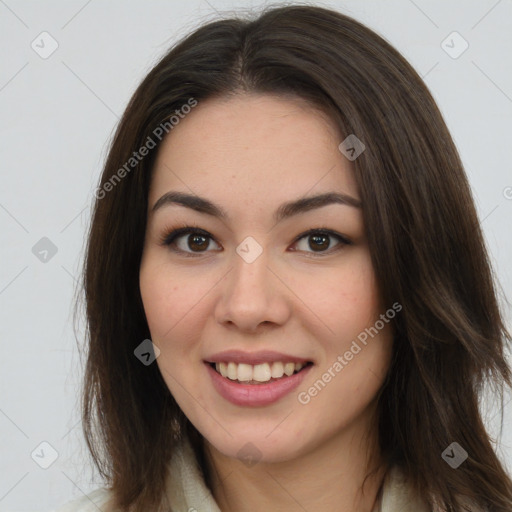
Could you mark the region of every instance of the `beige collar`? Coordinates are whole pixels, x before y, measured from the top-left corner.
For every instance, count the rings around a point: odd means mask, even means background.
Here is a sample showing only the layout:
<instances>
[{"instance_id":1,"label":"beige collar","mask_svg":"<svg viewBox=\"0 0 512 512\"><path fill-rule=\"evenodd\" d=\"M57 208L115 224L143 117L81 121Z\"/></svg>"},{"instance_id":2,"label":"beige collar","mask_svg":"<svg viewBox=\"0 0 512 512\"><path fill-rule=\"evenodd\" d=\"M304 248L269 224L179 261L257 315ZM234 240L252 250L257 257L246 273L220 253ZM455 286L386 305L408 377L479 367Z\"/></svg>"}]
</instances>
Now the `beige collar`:
<instances>
[{"instance_id":1,"label":"beige collar","mask_svg":"<svg viewBox=\"0 0 512 512\"><path fill-rule=\"evenodd\" d=\"M173 511L182 512L221 512L213 496L207 487L196 462L195 455L189 442L186 438L175 452L169 464L169 471L167 477L166 496ZM382 500L376 506L372 512L422 512L430 512L422 500L412 494L406 483L402 473L395 466L386 476L383 486Z\"/></svg>"}]
</instances>

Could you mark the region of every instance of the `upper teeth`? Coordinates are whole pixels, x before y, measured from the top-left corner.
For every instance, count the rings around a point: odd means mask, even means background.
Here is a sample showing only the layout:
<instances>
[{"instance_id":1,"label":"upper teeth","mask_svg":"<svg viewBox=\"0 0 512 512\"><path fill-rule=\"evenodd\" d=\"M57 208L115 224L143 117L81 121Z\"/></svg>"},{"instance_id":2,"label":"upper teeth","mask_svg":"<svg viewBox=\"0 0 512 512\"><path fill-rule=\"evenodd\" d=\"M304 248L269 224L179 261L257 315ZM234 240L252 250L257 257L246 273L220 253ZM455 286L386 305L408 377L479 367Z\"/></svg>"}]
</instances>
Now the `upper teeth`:
<instances>
[{"instance_id":1,"label":"upper teeth","mask_svg":"<svg viewBox=\"0 0 512 512\"><path fill-rule=\"evenodd\" d=\"M287 363L278 362L270 363L264 363L255 365L243 364L245 363L238 364L233 362L225 363L215 363L216 370L223 376L232 380L247 381L254 380L260 382L264 382L268 381L272 378L281 378L285 374L290 377L296 371L300 371L307 363L295 363L291 362Z\"/></svg>"}]
</instances>

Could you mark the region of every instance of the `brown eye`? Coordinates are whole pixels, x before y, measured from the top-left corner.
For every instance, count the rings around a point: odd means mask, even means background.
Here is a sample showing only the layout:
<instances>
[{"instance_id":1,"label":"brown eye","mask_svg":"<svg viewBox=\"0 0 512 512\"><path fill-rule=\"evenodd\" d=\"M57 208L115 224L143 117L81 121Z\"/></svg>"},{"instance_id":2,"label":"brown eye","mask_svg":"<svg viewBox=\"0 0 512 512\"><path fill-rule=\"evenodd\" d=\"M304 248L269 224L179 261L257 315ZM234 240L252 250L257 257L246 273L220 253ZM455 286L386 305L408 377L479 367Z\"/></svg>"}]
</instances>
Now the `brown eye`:
<instances>
[{"instance_id":1,"label":"brown eye","mask_svg":"<svg viewBox=\"0 0 512 512\"><path fill-rule=\"evenodd\" d=\"M189 234L187 238L187 244L189 248L195 251L197 249L201 251L207 248L209 244L208 238L206 236L199 234Z\"/></svg>"},{"instance_id":2,"label":"brown eye","mask_svg":"<svg viewBox=\"0 0 512 512\"><path fill-rule=\"evenodd\" d=\"M220 248L211 235L207 232L198 228L189 226L185 226L168 233L161 238L161 244L169 247L173 251L188 256L197 256L210 252L210 241L217 245L217 251ZM302 243L306 245L301 248L291 250L307 253L311 255L320 257L340 250L347 245L352 245L352 242L344 236L330 230L316 228L302 234L294 240L293 247ZM332 244L333 239L337 243ZM303 243L307 240L307 244Z\"/></svg>"},{"instance_id":3,"label":"brown eye","mask_svg":"<svg viewBox=\"0 0 512 512\"><path fill-rule=\"evenodd\" d=\"M346 245L350 245L352 242L345 237L329 230L321 230L315 229L301 235L295 242L296 245L303 241L307 241L307 244L303 244L303 247L298 249L300 251L316 253L320 255L324 253L329 254L344 247ZM338 243L333 246L331 245L332 239L335 239Z\"/></svg>"},{"instance_id":4,"label":"brown eye","mask_svg":"<svg viewBox=\"0 0 512 512\"><path fill-rule=\"evenodd\" d=\"M210 243L214 241L212 237L206 232L197 228L187 227L182 227L184 228L177 229L165 235L161 240L162 245L169 246L171 250L188 255L207 253Z\"/></svg>"},{"instance_id":5,"label":"brown eye","mask_svg":"<svg viewBox=\"0 0 512 512\"><path fill-rule=\"evenodd\" d=\"M327 249L330 244L329 237L330 236L321 234L322 235L310 235L309 240L309 247L314 250L318 249L323 250Z\"/></svg>"}]
</instances>

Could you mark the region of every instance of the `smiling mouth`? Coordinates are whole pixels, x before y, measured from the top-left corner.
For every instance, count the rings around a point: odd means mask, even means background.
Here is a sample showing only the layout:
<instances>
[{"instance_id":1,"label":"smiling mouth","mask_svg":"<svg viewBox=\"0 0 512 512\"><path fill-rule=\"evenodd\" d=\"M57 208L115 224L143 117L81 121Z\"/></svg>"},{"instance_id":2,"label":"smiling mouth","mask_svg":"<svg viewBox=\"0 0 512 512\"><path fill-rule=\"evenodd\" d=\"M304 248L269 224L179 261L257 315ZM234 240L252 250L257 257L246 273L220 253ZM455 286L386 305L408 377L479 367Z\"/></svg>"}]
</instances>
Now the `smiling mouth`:
<instances>
[{"instance_id":1,"label":"smiling mouth","mask_svg":"<svg viewBox=\"0 0 512 512\"><path fill-rule=\"evenodd\" d=\"M235 383L243 384L256 385L266 384L285 379L300 372L313 364L312 362L302 363L284 363L280 362L264 363L256 365L243 364L238 364L233 362L217 363L208 363L219 375Z\"/></svg>"}]
</instances>

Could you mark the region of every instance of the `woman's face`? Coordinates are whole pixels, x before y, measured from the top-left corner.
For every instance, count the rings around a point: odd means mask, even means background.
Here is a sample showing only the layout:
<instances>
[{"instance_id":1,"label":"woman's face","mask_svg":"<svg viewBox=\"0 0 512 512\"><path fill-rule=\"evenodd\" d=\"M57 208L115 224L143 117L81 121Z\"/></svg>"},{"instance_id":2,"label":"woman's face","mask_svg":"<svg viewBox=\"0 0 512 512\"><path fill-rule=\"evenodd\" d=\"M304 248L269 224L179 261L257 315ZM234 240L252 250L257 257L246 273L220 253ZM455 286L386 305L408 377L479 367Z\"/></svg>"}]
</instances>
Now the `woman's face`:
<instances>
[{"instance_id":1,"label":"woman's face","mask_svg":"<svg viewBox=\"0 0 512 512\"><path fill-rule=\"evenodd\" d=\"M213 447L228 457L251 457L270 462L293 459L336 439L349 438L371 425L370 416L389 365L392 341L391 310L381 303L366 239L358 192L349 162L337 147L342 142L333 124L301 100L265 95L244 95L228 99L203 101L175 126L159 150L149 194L148 222L140 275L140 288L151 336L160 353L156 361L167 386L186 416ZM347 203L323 201L300 204L304 200L325 194L348 195ZM171 192L188 196L187 205L160 198ZM201 230L171 238L170 231L186 226ZM227 378L213 370L211 361L226 363ZM312 362L290 377L282 370L295 371L294 362Z\"/></svg>"}]
</instances>

